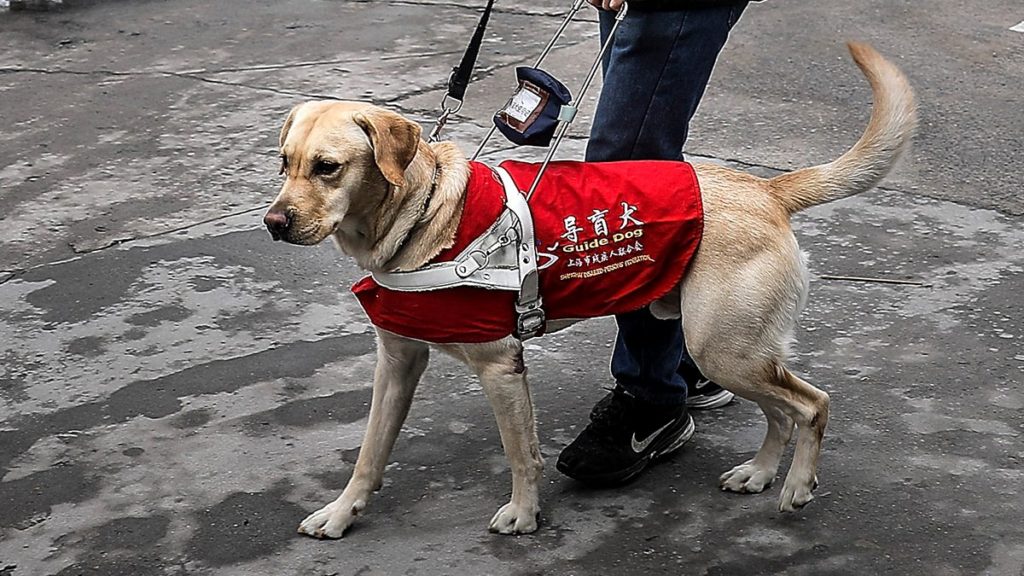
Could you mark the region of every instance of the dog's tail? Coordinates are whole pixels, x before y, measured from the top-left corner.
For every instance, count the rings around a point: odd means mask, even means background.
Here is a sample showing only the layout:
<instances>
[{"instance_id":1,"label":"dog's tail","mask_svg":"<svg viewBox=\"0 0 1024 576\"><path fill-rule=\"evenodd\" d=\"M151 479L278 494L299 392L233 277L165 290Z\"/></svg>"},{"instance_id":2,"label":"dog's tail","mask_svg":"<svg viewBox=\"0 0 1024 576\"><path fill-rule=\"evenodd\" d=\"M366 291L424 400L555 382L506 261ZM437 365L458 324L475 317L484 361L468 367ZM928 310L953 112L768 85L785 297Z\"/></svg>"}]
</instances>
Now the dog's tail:
<instances>
[{"instance_id":1,"label":"dog's tail","mask_svg":"<svg viewBox=\"0 0 1024 576\"><path fill-rule=\"evenodd\" d=\"M915 97L912 88L903 73L868 44L850 42L848 47L855 61L869 81L873 94L873 109L867 128L856 144L839 158L827 164L801 169L770 179L771 191L791 213L822 203L842 198L868 190L879 182L891 169L908 144L917 122Z\"/></svg>"}]
</instances>

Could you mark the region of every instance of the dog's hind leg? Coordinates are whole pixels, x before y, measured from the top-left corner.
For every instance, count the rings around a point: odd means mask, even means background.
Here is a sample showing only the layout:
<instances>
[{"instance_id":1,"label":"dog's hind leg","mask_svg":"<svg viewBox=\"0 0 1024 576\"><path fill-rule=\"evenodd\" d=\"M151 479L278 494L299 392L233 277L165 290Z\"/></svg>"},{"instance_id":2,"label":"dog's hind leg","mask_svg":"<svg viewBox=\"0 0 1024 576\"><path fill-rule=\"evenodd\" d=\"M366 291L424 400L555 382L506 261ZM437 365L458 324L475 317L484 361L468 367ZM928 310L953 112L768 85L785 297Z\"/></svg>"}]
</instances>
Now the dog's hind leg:
<instances>
[{"instance_id":1,"label":"dog's hind leg","mask_svg":"<svg viewBox=\"0 0 1024 576\"><path fill-rule=\"evenodd\" d=\"M783 511L792 511L813 500L812 490L817 486L817 469L821 446L829 414L829 397L827 393L816 388L793 374L783 367L778 366L779 387L789 393L784 395L791 399L787 406L798 427L798 437L792 464L786 478L779 501L779 509Z\"/></svg>"},{"instance_id":2,"label":"dog's hind leg","mask_svg":"<svg viewBox=\"0 0 1024 576\"><path fill-rule=\"evenodd\" d=\"M795 321L804 302L808 283L804 260L791 234L779 235L761 231L756 249L748 251L741 262L732 262L720 255L729 253L714 245L703 246L683 286L683 325L688 350L702 372L713 381L740 396L758 403L768 420L768 428L764 442L755 457L721 476L722 489L743 492L760 492L772 482L794 423L798 429L797 449L779 501L780 510L790 511L811 501L821 442L828 416L828 395L791 374L784 365Z\"/></svg>"},{"instance_id":3,"label":"dog's hind leg","mask_svg":"<svg viewBox=\"0 0 1024 576\"><path fill-rule=\"evenodd\" d=\"M367 504L370 494L381 486L384 469L401 427L407 415L417 385L428 363L430 349L424 343L404 338L378 329L378 348L370 412L364 438L352 476L343 492L337 499L305 518L297 529L301 533L320 538L340 538Z\"/></svg>"},{"instance_id":4,"label":"dog's hind leg","mask_svg":"<svg viewBox=\"0 0 1024 576\"><path fill-rule=\"evenodd\" d=\"M813 500L812 490L817 486L816 470L829 413L829 398L827 394L795 376L780 364L774 364L767 375L762 371L750 372L748 383L761 382L753 392L745 385L735 386L726 379L716 380L741 395L758 402L768 420L768 429L762 446L754 458L720 476L721 489L738 492L759 492L768 486L776 474L781 457L795 422L798 436L794 456L779 499L779 510L791 512Z\"/></svg>"},{"instance_id":5,"label":"dog's hind leg","mask_svg":"<svg viewBox=\"0 0 1024 576\"><path fill-rule=\"evenodd\" d=\"M527 383L521 343L511 337L499 342L463 347L466 359L479 376L493 409L503 445L512 473L512 492L510 502L501 507L490 521L489 531L504 534L530 533L536 530L539 511L538 485L542 474L543 462L540 452L532 400Z\"/></svg>"},{"instance_id":6,"label":"dog's hind leg","mask_svg":"<svg viewBox=\"0 0 1024 576\"><path fill-rule=\"evenodd\" d=\"M708 357L695 358L707 376L738 395L757 402L768 420L768 428L762 446L754 458L732 469L720 477L720 485L723 490L739 492L759 492L770 485L776 474L784 449L790 438L795 423L798 435L794 456L779 499L779 510L792 511L813 500L812 490L817 486L816 470L829 413L829 398L827 394L795 376L779 363L772 362L757 369L742 370L743 361L733 362L729 370L723 371L713 363L707 363Z\"/></svg>"}]
</instances>

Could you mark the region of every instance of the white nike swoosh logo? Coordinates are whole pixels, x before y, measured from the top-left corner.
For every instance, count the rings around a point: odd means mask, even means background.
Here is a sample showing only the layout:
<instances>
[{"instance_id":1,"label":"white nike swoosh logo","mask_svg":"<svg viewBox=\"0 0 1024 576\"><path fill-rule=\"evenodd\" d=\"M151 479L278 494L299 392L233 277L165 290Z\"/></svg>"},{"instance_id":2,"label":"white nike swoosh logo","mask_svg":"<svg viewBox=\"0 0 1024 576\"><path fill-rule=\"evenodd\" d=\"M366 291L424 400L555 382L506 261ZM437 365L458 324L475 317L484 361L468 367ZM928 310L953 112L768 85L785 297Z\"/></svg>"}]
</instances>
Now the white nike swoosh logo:
<instances>
[{"instance_id":1,"label":"white nike swoosh logo","mask_svg":"<svg viewBox=\"0 0 1024 576\"><path fill-rule=\"evenodd\" d=\"M642 441L638 441L635 432L631 438L631 444L632 450L636 453L641 453L648 448L653 441L666 429L674 422L670 421L660 428L648 435L646 439Z\"/></svg>"},{"instance_id":2,"label":"white nike swoosh logo","mask_svg":"<svg viewBox=\"0 0 1024 576\"><path fill-rule=\"evenodd\" d=\"M710 380L706 379L699 379L696 384L695 383L694 389L698 391L702 389L709 384L710 384Z\"/></svg>"}]
</instances>

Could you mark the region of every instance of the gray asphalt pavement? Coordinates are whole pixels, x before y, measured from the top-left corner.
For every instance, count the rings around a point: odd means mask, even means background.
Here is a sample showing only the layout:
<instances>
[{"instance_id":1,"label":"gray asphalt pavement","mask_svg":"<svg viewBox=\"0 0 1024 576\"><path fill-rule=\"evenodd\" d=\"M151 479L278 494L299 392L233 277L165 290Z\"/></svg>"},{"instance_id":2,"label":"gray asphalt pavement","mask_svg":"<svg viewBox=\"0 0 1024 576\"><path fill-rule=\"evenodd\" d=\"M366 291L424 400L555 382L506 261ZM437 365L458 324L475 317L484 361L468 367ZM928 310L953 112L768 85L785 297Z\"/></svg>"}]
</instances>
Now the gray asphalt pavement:
<instances>
[{"instance_id":1,"label":"gray asphalt pavement","mask_svg":"<svg viewBox=\"0 0 1024 576\"><path fill-rule=\"evenodd\" d=\"M0 12L0 576L546 574L1024 575L1024 300L1023 116L1024 33L1009 30L1024 19L1019 1L768 1L751 6L733 33L692 129L688 154L765 174L830 160L855 140L867 118L870 92L842 46L846 39L868 40L905 69L918 92L923 122L912 152L879 190L800 213L793 222L815 274L793 359L798 372L833 396L816 500L795 515L776 513L777 486L758 496L719 493L716 476L755 452L765 428L757 406L745 401L697 416L695 441L626 488L591 491L559 475L553 462L610 383L606 367L615 325L607 319L590 321L527 345L545 466L540 530L531 535L504 538L485 531L490 515L506 501L511 481L492 415L475 379L455 361L435 355L393 455L383 489L342 541L318 541L295 534L298 520L336 496L350 475L365 422L373 364L373 334L348 287L361 273L331 246L303 248L271 242L259 219L278 188L276 134L289 107L305 99L329 96L380 102L429 124L482 1L151 0L71 2L64 12ZM471 151L509 91L514 65L533 61L570 1L497 6L465 108L446 133ZM547 67L576 89L596 48L595 16L589 12L571 27ZM593 105L586 104L561 157L580 158ZM493 140L487 158L540 156ZM840 280L838 275L907 281L903 284Z\"/></svg>"}]
</instances>

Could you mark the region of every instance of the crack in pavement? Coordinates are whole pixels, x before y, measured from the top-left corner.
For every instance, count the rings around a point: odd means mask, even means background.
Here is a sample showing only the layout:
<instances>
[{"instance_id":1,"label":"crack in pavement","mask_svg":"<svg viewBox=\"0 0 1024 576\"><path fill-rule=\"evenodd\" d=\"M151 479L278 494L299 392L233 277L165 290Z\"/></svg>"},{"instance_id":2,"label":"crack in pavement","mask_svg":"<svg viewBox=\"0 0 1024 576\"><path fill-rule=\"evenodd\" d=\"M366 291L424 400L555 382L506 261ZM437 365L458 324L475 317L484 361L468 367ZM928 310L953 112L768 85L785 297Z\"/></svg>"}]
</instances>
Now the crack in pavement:
<instances>
[{"instance_id":1,"label":"crack in pavement","mask_svg":"<svg viewBox=\"0 0 1024 576\"><path fill-rule=\"evenodd\" d=\"M253 85L244 83L213 79L186 72L152 71L148 72L132 71L127 72L108 70L82 71L60 69L2 68L0 74L23 73L85 75L97 75L119 77L167 77L191 80L206 83L244 88L283 95L320 99L337 99L336 97L327 95L284 90L263 86Z\"/></svg>"},{"instance_id":2,"label":"crack in pavement","mask_svg":"<svg viewBox=\"0 0 1024 576\"><path fill-rule=\"evenodd\" d=\"M150 234L113 239L103 246L85 249L76 248L72 242L67 243L76 256L71 258L64 258L52 261L44 262L24 268L16 268L4 270L0 270L0 286L27 272L64 263L81 256L99 252L128 243L160 237L188 230L203 225L212 223L253 212L266 209L267 203L262 205L202 220Z\"/></svg>"},{"instance_id":3,"label":"crack in pavement","mask_svg":"<svg viewBox=\"0 0 1024 576\"><path fill-rule=\"evenodd\" d=\"M324 65L352 63L362 63L374 61L390 61L408 59L423 58L456 54L462 51L442 51L422 52L411 54L397 54L351 58L291 62L222 68L204 68L180 70L113 70L109 69L81 70L62 68L6 67L0 67L0 74L29 73L52 74L91 75L98 74L116 76L145 76L214 74L283 69L295 67L312 67Z\"/></svg>"},{"instance_id":4,"label":"crack in pavement","mask_svg":"<svg viewBox=\"0 0 1024 576\"><path fill-rule=\"evenodd\" d=\"M310 67L384 60L416 59L457 54L459 51L437 51L413 54L384 56L377 58L339 59L273 64L263 64L250 66L215 69L200 69L180 71L156 70L112 70L108 69L82 70L59 68L1 67L0 74L88 75L96 75L118 77L168 77L192 80L206 83L238 87L290 96L327 99L336 99L336 97L322 94L293 91L246 83L208 78L202 74L219 74ZM404 98L428 92L446 84L447 81L397 97ZM494 69L486 69L487 74Z\"/></svg>"},{"instance_id":5,"label":"crack in pavement","mask_svg":"<svg viewBox=\"0 0 1024 576\"><path fill-rule=\"evenodd\" d=\"M166 74L173 77L196 80L205 83L245 88L264 92L268 92L282 95L318 99L338 100L338 97L324 94L301 92L248 84L243 82L237 82L218 80L190 74L172 73Z\"/></svg>"},{"instance_id":6,"label":"crack in pavement","mask_svg":"<svg viewBox=\"0 0 1024 576\"><path fill-rule=\"evenodd\" d=\"M0 68L0 74L14 74L23 73L53 75L97 75L119 77L168 77L191 80L218 85L238 87L281 95L320 99L339 99L333 95L287 90L266 86L206 77L202 74L218 74L257 71L262 71L366 62L372 58L338 59L276 64L265 64L242 67L215 69L202 69L179 71L156 70L148 71L129 70L125 71L104 69L90 70L78 70L59 68L41 68L7 67ZM404 92L383 101L391 104L403 100L432 92L447 86L447 78L434 84ZM371 60L389 60L414 59L457 54L462 51L438 51L418 54L385 56ZM478 81L510 65L501 64L475 70L472 81ZM579 43L572 43L565 46L573 46Z\"/></svg>"},{"instance_id":7,"label":"crack in pavement","mask_svg":"<svg viewBox=\"0 0 1024 576\"><path fill-rule=\"evenodd\" d=\"M186 79L206 83L244 88L283 95L322 99L336 99L336 97L327 95L284 90L263 86L253 85L242 82L235 82L208 78L187 72L153 71L126 71L104 70L84 71L61 69L9 68L0 68L0 74L28 73L52 75L66 74L71 75L93 75L119 77L157 77ZM255 71L262 68L254 68Z\"/></svg>"},{"instance_id":8,"label":"crack in pavement","mask_svg":"<svg viewBox=\"0 0 1024 576\"><path fill-rule=\"evenodd\" d=\"M166 230L144 235L113 239L107 245L92 248L82 249L76 248L72 242L67 243L74 253L79 255L92 253L107 249L125 243L159 237L191 229L198 226L203 225L265 209L270 204L264 204L259 206L231 213L218 216L180 226Z\"/></svg>"},{"instance_id":9,"label":"crack in pavement","mask_svg":"<svg viewBox=\"0 0 1024 576\"><path fill-rule=\"evenodd\" d=\"M456 2L439 1L394 0L388 4L398 5L426 7L440 7L453 8L478 12L484 11L479 5L471 4L464 4ZM534 10L518 8L493 7L492 13L528 16L553 17L564 17L567 11L542 10ZM597 17L583 17L578 21L589 22L597 22Z\"/></svg>"}]
</instances>

